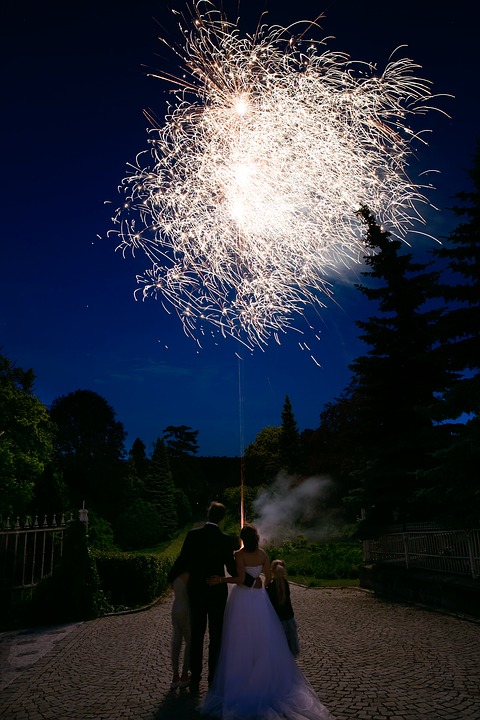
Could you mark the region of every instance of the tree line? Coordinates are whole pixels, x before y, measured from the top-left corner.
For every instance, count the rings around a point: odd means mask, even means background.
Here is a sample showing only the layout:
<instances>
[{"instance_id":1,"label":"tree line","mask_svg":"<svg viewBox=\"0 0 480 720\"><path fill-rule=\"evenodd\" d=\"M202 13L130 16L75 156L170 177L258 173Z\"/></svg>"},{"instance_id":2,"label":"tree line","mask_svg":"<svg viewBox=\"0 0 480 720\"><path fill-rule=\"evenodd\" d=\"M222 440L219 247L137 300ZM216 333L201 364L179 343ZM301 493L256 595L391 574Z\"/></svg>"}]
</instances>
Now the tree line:
<instances>
[{"instance_id":1,"label":"tree line","mask_svg":"<svg viewBox=\"0 0 480 720\"><path fill-rule=\"evenodd\" d=\"M264 428L246 452L247 466L258 483L266 482L281 467L300 479L314 474L331 477L328 506L340 509L347 520L357 521L358 536L367 538L378 534L389 525L432 520L444 526L478 526L480 521L480 189L480 145L474 155L472 169L468 172L469 189L457 194L453 210L459 223L440 247L432 251L428 262L417 262L403 244L379 227L366 205L357 212L363 224L365 249L363 281L355 286L375 307L367 320L355 322L367 350L350 364L351 378L343 392L321 410L319 428L298 433L288 396L282 412L282 427Z\"/></svg>"},{"instance_id":2,"label":"tree line","mask_svg":"<svg viewBox=\"0 0 480 720\"><path fill-rule=\"evenodd\" d=\"M479 235L480 231L480 145L474 155L468 190L457 194L454 211L459 223L427 262L417 262L404 244L379 227L366 205L357 212L364 227L365 269L356 289L373 304L370 318L355 322L367 350L350 364L351 380L343 392L320 411L318 428L299 432L289 397L285 397L279 426L263 428L241 458L198 458L198 432L187 426L167 426L149 453L139 437L125 453L125 429L106 400L91 390L78 390L56 399L48 409L34 395L34 375L0 354L0 518L13 514L59 512L71 507L75 512L85 500L97 521L96 526L125 548L152 545L173 535L175 529L203 511L209 499L226 496L226 488L238 488L242 471L249 489L268 485L282 469L298 483L312 474L331 477L326 504L358 524L359 536L371 537L389 524L432 519L444 524L478 526L480 519L479 453L480 355Z\"/></svg>"}]
</instances>

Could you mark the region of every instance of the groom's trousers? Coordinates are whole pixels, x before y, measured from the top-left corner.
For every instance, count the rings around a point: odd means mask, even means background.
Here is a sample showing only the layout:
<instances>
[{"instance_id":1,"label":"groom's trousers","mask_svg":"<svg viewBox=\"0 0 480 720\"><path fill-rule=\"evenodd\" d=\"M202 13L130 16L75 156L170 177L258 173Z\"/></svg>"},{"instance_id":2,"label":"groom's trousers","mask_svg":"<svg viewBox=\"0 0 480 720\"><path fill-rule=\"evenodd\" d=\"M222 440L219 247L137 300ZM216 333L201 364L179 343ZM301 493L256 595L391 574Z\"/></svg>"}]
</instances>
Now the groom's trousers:
<instances>
[{"instance_id":1,"label":"groom's trousers","mask_svg":"<svg viewBox=\"0 0 480 720\"><path fill-rule=\"evenodd\" d=\"M190 597L191 648L190 655L191 684L195 685L199 683L202 675L204 638L208 623L209 642L208 647L208 682L210 686L213 679L220 650L223 621L227 595L225 586L208 588L208 592Z\"/></svg>"}]
</instances>

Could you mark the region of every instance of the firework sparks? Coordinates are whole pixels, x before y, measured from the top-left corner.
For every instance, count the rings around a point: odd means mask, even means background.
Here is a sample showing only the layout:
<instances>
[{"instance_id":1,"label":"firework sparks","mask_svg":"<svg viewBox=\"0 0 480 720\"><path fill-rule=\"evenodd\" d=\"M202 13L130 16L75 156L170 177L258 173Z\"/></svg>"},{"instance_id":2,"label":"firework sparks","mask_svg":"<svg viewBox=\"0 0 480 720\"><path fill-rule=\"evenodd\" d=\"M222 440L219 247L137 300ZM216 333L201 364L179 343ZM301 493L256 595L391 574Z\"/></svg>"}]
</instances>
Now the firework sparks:
<instances>
[{"instance_id":1,"label":"firework sparks","mask_svg":"<svg viewBox=\"0 0 480 720\"><path fill-rule=\"evenodd\" d=\"M140 154L121 185L125 198L114 219L118 225L119 249L143 250L152 266L137 278L141 298L160 298L166 310L175 309L187 334L196 337L199 328L207 322L251 347L262 346L293 327L307 305L323 306L322 299L332 294L331 278L344 265L357 261L364 252L356 209L364 203L391 234L401 238L423 219L417 207L426 202L425 187L411 183L406 171L415 140L424 140L408 126L411 117L431 110L430 83L416 76L418 66L406 58L391 60L380 75L371 64L353 61L345 54L326 50L325 41L306 42L293 36L293 28L260 26L254 35L242 37L239 28L211 9L201 13L199 2L191 31L183 30L185 42L180 54L187 73L181 80L164 75L161 79L176 83L175 98L161 127L150 130L149 149Z\"/></svg>"}]
</instances>

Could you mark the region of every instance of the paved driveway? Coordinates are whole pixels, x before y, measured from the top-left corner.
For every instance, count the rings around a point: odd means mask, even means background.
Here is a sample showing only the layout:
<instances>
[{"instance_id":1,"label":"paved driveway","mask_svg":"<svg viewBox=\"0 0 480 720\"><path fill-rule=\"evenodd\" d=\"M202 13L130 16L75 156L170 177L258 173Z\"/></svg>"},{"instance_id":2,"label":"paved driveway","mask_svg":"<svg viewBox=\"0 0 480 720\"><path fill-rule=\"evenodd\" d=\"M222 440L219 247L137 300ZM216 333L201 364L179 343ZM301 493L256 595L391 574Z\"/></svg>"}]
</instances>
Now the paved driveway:
<instances>
[{"instance_id":1,"label":"paved driveway","mask_svg":"<svg viewBox=\"0 0 480 720\"><path fill-rule=\"evenodd\" d=\"M322 700L337 720L480 720L480 624L417 607L387 602L357 588L309 589L292 586L292 598L297 618L302 649L298 662ZM11 720L199 720L195 709L197 700L186 691L169 692L170 595L146 611L34 631L0 633L0 717Z\"/></svg>"}]
</instances>

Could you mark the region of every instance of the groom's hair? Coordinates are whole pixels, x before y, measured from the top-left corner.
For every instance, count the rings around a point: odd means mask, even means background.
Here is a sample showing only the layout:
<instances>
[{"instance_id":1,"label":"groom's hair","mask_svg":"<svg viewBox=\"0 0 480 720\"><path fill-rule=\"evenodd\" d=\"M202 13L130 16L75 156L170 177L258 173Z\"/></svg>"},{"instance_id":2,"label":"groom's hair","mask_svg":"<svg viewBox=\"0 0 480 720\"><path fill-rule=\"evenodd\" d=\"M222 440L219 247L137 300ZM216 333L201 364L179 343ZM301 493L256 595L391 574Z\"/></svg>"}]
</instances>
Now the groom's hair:
<instances>
[{"instance_id":1,"label":"groom's hair","mask_svg":"<svg viewBox=\"0 0 480 720\"><path fill-rule=\"evenodd\" d=\"M226 507L222 503L216 502L212 502L209 507L207 517L209 521L217 524L221 522L224 518L226 513Z\"/></svg>"}]
</instances>

